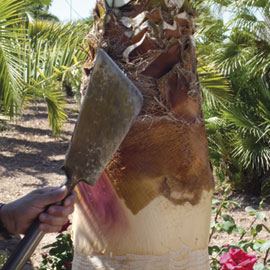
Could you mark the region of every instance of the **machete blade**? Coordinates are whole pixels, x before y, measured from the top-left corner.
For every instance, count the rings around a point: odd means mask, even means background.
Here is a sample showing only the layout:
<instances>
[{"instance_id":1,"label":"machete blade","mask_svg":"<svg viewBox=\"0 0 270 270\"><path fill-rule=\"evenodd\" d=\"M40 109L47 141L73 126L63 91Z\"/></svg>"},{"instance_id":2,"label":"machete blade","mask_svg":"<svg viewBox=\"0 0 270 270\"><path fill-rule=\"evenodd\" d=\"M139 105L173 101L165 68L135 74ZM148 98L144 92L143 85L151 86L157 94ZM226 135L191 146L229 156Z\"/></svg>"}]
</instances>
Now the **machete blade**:
<instances>
[{"instance_id":1,"label":"machete blade","mask_svg":"<svg viewBox=\"0 0 270 270\"><path fill-rule=\"evenodd\" d=\"M137 88L101 48L98 52L93 70L87 90L68 150L63 168L67 176L67 185L71 190L79 181L83 181L90 185L94 185L111 159L129 130L133 122L141 109L143 99L141 94Z\"/></svg>"}]
</instances>

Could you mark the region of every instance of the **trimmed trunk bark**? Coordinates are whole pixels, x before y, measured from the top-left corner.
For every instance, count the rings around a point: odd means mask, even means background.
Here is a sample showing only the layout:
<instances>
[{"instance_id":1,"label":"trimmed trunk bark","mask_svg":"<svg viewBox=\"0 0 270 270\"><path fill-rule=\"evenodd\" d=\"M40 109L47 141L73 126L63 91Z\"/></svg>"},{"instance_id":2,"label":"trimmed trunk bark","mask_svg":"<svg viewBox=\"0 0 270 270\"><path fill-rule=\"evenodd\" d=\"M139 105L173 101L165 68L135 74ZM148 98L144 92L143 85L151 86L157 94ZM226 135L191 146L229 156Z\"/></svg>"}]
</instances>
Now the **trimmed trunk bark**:
<instances>
[{"instance_id":1,"label":"trimmed trunk bark","mask_svg":"<svg viewBox=\"0 0 270 270\"><path fill-rule=\"evenodd\" d=\"M77 189L79 199L74 216L74 240L75 252L73 269L141 269L157 269L162 270L175 269L204 270L209 269L208 258L208 238L211 210L211 202L214 185L208 155L208 147L201 109L201 90L196 69L196 59L194 37L194 12L187 1L177 0L142 0L138 1L134 0L123 6L120 1L115 0L116 8L106 8L102 0L97 3L94 15L94 25L87 37L90 50L88 61L85 66L86 74L90 74L98 47L102 47L137 85L144 97L144 104L140 115L99 181L93 188L81 183Z\"/></svg>"}]
</instances>

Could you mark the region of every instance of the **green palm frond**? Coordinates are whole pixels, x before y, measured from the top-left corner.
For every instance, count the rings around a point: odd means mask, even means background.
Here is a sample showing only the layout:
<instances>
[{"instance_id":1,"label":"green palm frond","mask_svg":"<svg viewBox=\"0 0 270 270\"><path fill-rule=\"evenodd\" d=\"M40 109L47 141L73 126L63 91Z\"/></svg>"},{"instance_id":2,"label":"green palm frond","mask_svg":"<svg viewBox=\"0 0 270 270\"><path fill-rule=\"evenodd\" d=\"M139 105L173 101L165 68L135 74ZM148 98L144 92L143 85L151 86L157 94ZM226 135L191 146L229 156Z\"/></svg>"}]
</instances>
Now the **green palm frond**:
<instances>
[{"instance_id":1,"label":"green palm frond","mask_svg":"<svg viewBox=\"0 0 270 270\"><path fill-rule=\"evenodd\" d=\"M45 6L49 7L51 5L52 1L53 0L27 0L25 1L29 4L40 6L41 4L41 6Z\"/></svg>"},{"instance_id":2,"label":"green palm frond","mask_svg":"<svg viewBox=\"0 0 270 270\"><path fill-rule=\"evenodd\" d=\"M231 156L231 148L229 143L231 136L230 132L229 131L226 126L226 121L220 117L216 116L212 117L205 118L205 121L206 129L208 137L209 151L211 163L215 166L219 167L223 167L224 160L229 160Z\"/></svg>"},{"instance_id":3,"label":"green palm frond","mask_svg":"<svg viewBox=\"0 0 270 270\"><path fill-rule=\"evenodd\" d=\"M232 135L231 140L233 149L232 152L234 158L237 158L238 162L246 169L250 168L251 169L263 172L269 170L270 155L270 148L269 144L270 138L270 128L268 107L265 103L269 104L269 91L264 90L267 92L266 96L263 95L263 89L255 96L254 95L256 105L252 108L248 107L248 105L239 106L239 104L235 104L235 105L226 110L222 110L222 116L231 126L231 133Z\"/></svg>"},{"instance_id":4,"label":"green palm frond","mask_svg":"<svg viewBox=\"0 0 270 270\"><path fill-rule=\"evenodd\" d=\"M21 13L24 7L24 3L23 1L11 0L0 0L0 18L1 18L0 22L0 26L4 28L8 27L9 26L13 26L18 23L20 22L22 13Z\"/></svg>"},{"instance_id":5,"label":"green palm frond","mask_svg":"<svg viewBox=\"0 0 270 270\"><path fill-rule=\"evenodd\" d=\"M233 94L230 87L229 81L220 73L214 70L208 66L202 66L204 67L199 67L198 70L200 80L203 91L204 99L207 105L211 107L218 108L216 107L224 102L229 102L229 103L233 101Z\"/></svg>"},{"instance_id":6,"label":"green palm frond","mask_svg":"<svg viewBox=\"0 0 270 270\"><path fill-rule=\"evenodd\" d=\"M7 115L11 117L15 115L18 111L20 107L20 95L22 78L21 76L21 72L23 68L23 64L18 56L19 52L15 48L17 43L21 42L24 33L18 25L21 19L22 13L21 13L24 7L23 1L9 0L0 0L0 46L0 61L1 65L0 74L0 113Z\"/></svg>"},{"instance_id":7,"label":"green palm frond","mask_svg":"<svg viewBox=\"0 0 270 270\"><path fill-rule=\"evenodd\" d=\"M228 81L233 97L233 103L222 99L214 108L207 96L207 87L202 86L204 97L204 113L211 160L217 170L222 169L231 182L239 181L244 185L249 174L249 179L260 185L260 177L270 172L270 90L270 11L270 0L240 0L236 1L208 0L216 5L220 5L224 11L229 12L232 20L221 29L230 29L221 36L216 35L218 33L214 24L222 17L215 9L211 26L197 24L200 28L198 33L197 48L201 65L213 67L219 73L224 74ZM198 22L208 21L204 18L199 18ZM211 12L207 16L211 17Z\"/></svg>"},{"instance_id":8,"label":"green palm frond","mask_svg":"<svg viewBox=\"0 0 270 270\"><path fill-rule=\"evenodd\" d=\"M219 129L220 129L225 126L225 124L224 119L223 119L219 117L215 116L214 117L210 117L205 119L206 128L209 135L211 134L215 134L215 132Z\"/></svg>"},{"instance_id":9,"label":"green palm frond","mask_svg":"<svg viewBox=\"0 0 270 270\"><path fill-rule=\"evenodd\" d=\"M0 78L0 99L2 104L1 109L2 113L11 117L18 113L20 106L20 96L22 87L21 83L22 77L21 79L21 74L22 66L20 65L20 61L16 61L16 60L13 54L14 53L13 49L2 43L0 46L0 61L1 65Z\"/></svg>"},{"instance_id":10,"label":"green palm frond","mask_svg":"<svg viewBox=\"0 0 270 270\"><path fill-rule=\"evenodd\" d=\"M257 86L258 90L256 93L257 108L263 120L270 124L270 106L269 108L270 100L270 93L269 89L270 89L269 84L270 82L264 79L259 78L255 81Z\"/></svg>"},{"instance_id":11,"label":"green palm frond","mask_svg":"<svg viewBox=\"0 0 270 270\"><path fill-rule=\"evenodd\" d=\"M211 10L208 6L204 6L204 7L200 9L200 14L196 19L197 30L195 34L195 37L197 41L197 43L205 43L208 41L215 42L224 40L226 37L225 33L228 30L225 25L222 19L218 18L217 18L211 14Z\"/></svg>"},{"instance_id":12,"label":"green palm frond","mask_svg":"<svg viewBox=\"0 0 270 270\"><path fill-rule=\"evenodd\" d=\"M32 82L32 85L26 85L24 92L24 96L25 100L29 101L39 99L45 100L47 106L48 114L49 124L52 128L54 136L58 137L60 134L62 125L63 125L67 117L66 113L65 113L64 109L66 105L66 100L64 95L59 89L59 85L54 85L50 84L51 88L46 87L45 89L40 87L40 83L36 83Z\"/></svg>"},{"instance_id":13,"label":"green palm frond","mask_svg":"<svg viewBox=\"0 0 270 270\"><path fill-rule=\"evenodd\" d=\"M49 13L49 6L51 5L52 1L53 0L25 0L26 4L26 11L25 11L28 17L32 20L38 19L38 20L57 21L59 21L59 19L55 16L53 14Z\"/></svg>"},{"instance_id":14,"label":"green palm frond","mask_svg":"<svg viewBox=\"0 0 270 270\"><path fill-rule=\"evenodd\" d=\"M49 122L55 135L58 136L62 124L66 117L63 106L65 105L63 91L63 84L67 76L72 73L73 79L81 80L81 73L80 68L86 56L79 47L86 32L82 32L84 28L80 25L69 24L65 25L57 23L51 24L44 21L36 21L29 23L29 30L31 38L20 45L25 48L25 53L22 57L27 66L24 71L25 85L25 100L29 100L31 96L43 98L47 104ZM79 35L80 30L82 34Z\"/></svg>"},{"instance_id":15,"label":"green palm frond","mask_svg":"<svg viewBox=\"0 0 270 270\"><path fill-rule=\"evenodd\" d=\"M27 63L27 68L24 75L27 83L31 84L31 79L38 81L56 75L55 70L59 71L58 74L55 78L61 81L64 73L63 70L69 70L70 66L74 70L75 66L78 70L80 64L85 60L86 54L81 50L80 46L86 31L83 31L82 25L66 24L68 25L56 24L52 24L42 21L37 21L29 24L29 30L31 38L23 45L25 52L23 61Z\"/></svg>"},{"instance_id":16,"label":"green palm frond","mask_svg":"<svg viewBox=\"0 0 270 270\"><path fill-rule=\"evenodd\" d=\"M244 168L250 168L254 170L263 171L268 171L270 168L270 149L269 144L265 143L258 143L257 138L253 136L247 136L243 138L238 138L234 143L235 148L234 149L232 153L233 157L237 158L238 159L240 163L242 163Z\"/></svg>"},{"instance_id":17,"label":"green palm frond","mask_svg":"<svg viewBox=\"0 0 270 270\"><path fill-rule=\"evenodd\" d=\"M262 77L270 71L270 45L268 42L264 41L257 41L256 43L256 47L252 48L252 53L250 58L247 63L250 67L251 71L251 73L255 75L259 75Z\"/></svg>"},{"instance_id":18,"label":"green palm frond","mask_svg":"<svg viewBox=\"0 0 270 270\"><path fill-rule=\"evenodd\" d=\"M87 30L87 26L82 23L71 23L67 24L57 23L53 23L46 21L27 21L24 14L27 3L23 0L0 0L0 62L1 66L0 73L0 114L13 116L19 113L26 101L36 98L43 98L47 104L49 121L55 135L59 135L60 128L66 116L64 112L64 95L62 90L64 81L72 74L75 80L79 81L81 78L81 73L80 66L86 57L80 47ZM50 1L42 0L42 5L46 2L48 5Z\"/></svg>"},{"instance_id":19,"label":"green palm frond","mask_svg":"<svg viewBox=\"0 0 270 270\"><path fill-rule=\"evenodd\" d=\"M236 14L230 22L233 28L237 29L242 32L248 33L249 39L252 42L247 42L247 47L249 52L246 59L246 64L251 68L251 73L256 74L264 74L270 71L270 67L269 63L270 57L269 47L270 39L270 16L269 9L270 5L269 1L263 0L244 0L240 1L235 1L234 5L233 14Z\"/></svg>"},{"instance_id":20,"label":"green palm frond","mask_svg":"<svg viewBox=\"0 0 270 270\"><path fill-rule=\"evenodd\" d=\"M249 33L235 29L231 35L229 40L220 45L217 49L213 58L213 62L226 76L241 68L245 67L249 59L250 51L250 44L252 40L250 38Z\"/></svg>"},{"instance_id":21,"label":"green palm frond","mask_svg":"<svg viewBox=\"0 0 270 270\"><path fill-rule=\"evenodd\" d=\"M264 134L264 130L259 126L256 123L252 118L253 118L254 118L254 114L253 117L250 116L250 110L249 112L247 107L246 111L242 108L235 106L236 107L231 107L228 109L224 109L222 110L222 114L223 118L233 125L232 127L238 131L240 133L244 135L249 134L255 137L256 137L258 141L263 134Z\"/></svg>"},{"instance_id":22,"label":"green palm frond","mask_svg":"<svg viewBox=\"0 0 270 270\"><path fill-rule=\"evenodd\" d=\"M244 5L242 4L252 7L261 7L263 8L268 6L269 8L269 1L267 0L241 0L239 4L240 4Z\"/></svg>"}]
</instances>

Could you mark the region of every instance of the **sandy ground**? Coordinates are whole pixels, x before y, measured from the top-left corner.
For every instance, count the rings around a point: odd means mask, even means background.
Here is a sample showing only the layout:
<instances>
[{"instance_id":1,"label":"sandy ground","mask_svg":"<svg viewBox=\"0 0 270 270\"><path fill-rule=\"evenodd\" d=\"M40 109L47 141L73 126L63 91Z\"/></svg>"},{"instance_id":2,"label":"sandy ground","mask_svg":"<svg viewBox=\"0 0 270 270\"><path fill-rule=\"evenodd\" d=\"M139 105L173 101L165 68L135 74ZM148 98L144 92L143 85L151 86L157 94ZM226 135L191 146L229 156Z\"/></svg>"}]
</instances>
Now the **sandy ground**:
<instances>
[{"instance_id":1,"label":"sandy ground","mask_svg":"<svg viewBox=\"0 0 270 270\"><path fill-rule=\"evenodd\" d=\"M69 99L67 109L68 119L66 124L64 125L61 137L57 140L53 137L48 124L46 108L44 103L38 103L34 106L30 106L17 121L8 125L6 130L0 132L0 174L1 178L0 193L0 202L7 203L20 197L35 189L48 186L58 186L64 181L65 177L60 168L63 163L68 145L78 114L78 106L74 100ZM255 197L234 193L230 199L237 201L242 205L241 209L231 209L230 214L235 218L236 223L248 228L252 222L252 218L247 216L244 210L246 206L250 205L257 207L259 203L260 199ZM43 239L34 253L29 264L25 269L38 269L41 259L42 247L55 241L56 234L48 234ZM236 235L219 234L215 234L210 244L222 245L236 242ZM0 241L0 250L7 246L12 251L19 239L14 239L8 242ZM264 231L260 234L260 238L270 240L270 235ZM267 210L268 226L270 227L269 221L270 217L269 212L269 205L265 205L265 210ZM216 196L221 197L220 192Z\"/></svg>"}]
</instances>

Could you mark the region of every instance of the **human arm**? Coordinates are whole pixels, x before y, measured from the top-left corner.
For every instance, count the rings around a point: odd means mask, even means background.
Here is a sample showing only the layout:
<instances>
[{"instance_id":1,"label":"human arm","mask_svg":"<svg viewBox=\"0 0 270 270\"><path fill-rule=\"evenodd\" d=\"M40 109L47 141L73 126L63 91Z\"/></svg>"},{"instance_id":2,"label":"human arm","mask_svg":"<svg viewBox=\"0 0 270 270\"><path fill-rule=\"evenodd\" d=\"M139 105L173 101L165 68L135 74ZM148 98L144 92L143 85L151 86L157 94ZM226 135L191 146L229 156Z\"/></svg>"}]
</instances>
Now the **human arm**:
<instances>
[{"instance_id":1,"label":"human arm","mask_svg":"<svg viewBox=\"0 0 270 270\"><path fill-rule=\"evenodd\" d=\"M68 223L68 216L74 211L75 194L70 195L64 200L63 205L51 205L57 202L62 201L65 197L67 193L66 187L59 188L53 187L39 189L31 192L25 196L13 202L7 204L2 207L0 211L0 219L5 227L11 235L24 234L29 227L36 218L39 218L40 222L40 229L45 232L58 232L64 224ZM50 206L47 210L45 214L43 212L49 204Z\"/></svg>"}]
</instances>

